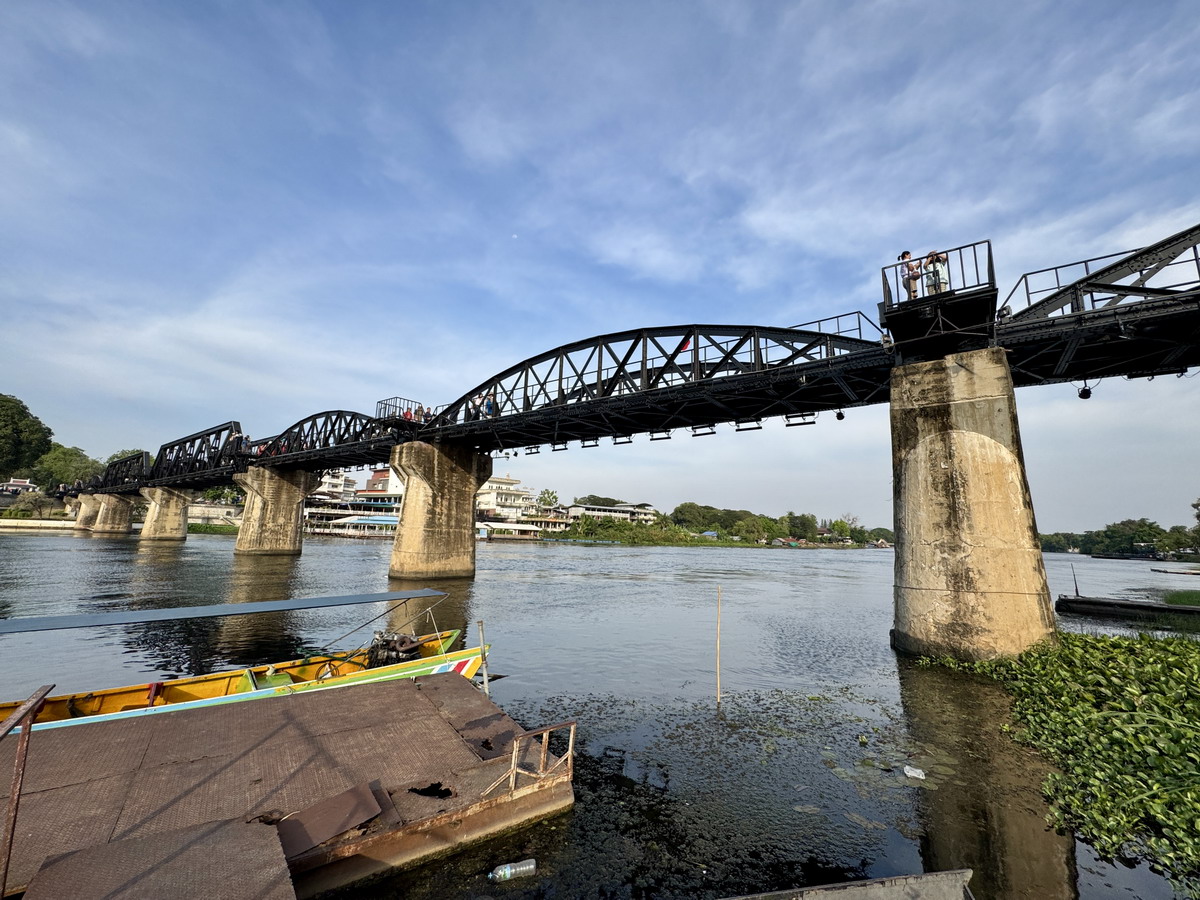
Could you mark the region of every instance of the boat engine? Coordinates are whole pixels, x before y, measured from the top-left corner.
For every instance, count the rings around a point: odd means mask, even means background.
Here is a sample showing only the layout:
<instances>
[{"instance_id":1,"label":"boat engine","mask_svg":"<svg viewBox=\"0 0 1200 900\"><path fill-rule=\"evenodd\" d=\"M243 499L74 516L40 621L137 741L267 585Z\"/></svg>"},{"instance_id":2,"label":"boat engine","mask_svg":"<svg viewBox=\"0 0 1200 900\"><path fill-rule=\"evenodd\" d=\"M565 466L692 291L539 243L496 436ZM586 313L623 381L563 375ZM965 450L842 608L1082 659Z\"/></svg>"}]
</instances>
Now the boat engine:
<instances>
[{"instance_id":1,"label":"boat engine","mask_svg":"<svg viewBox=\"0 0 1200 900\"><path fill-rule=\"evenodd\" d=\"M368 668L374 668L417 659L420 655L421 642L412 635L375 631L368 653Z\"/></svg>"}]
</instances>

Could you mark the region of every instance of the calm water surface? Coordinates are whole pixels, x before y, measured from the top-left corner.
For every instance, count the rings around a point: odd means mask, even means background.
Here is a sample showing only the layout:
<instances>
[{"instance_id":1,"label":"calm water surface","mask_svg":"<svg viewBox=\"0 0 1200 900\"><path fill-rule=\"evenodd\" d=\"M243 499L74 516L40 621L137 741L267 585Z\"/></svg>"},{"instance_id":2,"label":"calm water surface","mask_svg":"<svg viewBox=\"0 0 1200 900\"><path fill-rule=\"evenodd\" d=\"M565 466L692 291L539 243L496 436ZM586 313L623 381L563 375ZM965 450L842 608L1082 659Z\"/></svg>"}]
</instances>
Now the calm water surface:
<instances>
[{"instance_id":1,"label":"calm water surface","mask_svg":"<svg viewBox=\"0 0 1200 900\"><path fill-rule=\"evenodd\" d=\"M718 897L858 878L964 867L976 869L972 889L978 898L1171 898L1169 886L1147 870L1102 863L1082 844L1046 829L1039 785L1046 767L998 731L1006 716L1005 697L992 687L905 664L889 650L893 554L878 550L824 551L521 544L481 544L475 581L413 584L388 580L389 542L309 539L299 559L233 557L233 538L193 535L183 546L142 546L134 539L0 533L0 618L436 587L450 596L433 609L371 605L149 625L0 636L0 687L10 700L52 681L59 692L132 683L296 656L323 646L355 647L383 622L398 628L413 616L463 630L474 644L481 619L492 649L493 698L528 728L578 718L581 744L574 811L347 895L361 897L452 898L513 897ZM1178 585L1147 564L1052 555L1046 558L1052 594L1075 592L1131 598ZM483 876L497 864L533 856L539 876L494 886ZM714 702L717 595L721 596L721 705ZM904 777L905 764L925 770L925 782ZM1076 620L1063 627L1100 629L1102 624ZM345 636L368 619L383 615L379 622Z\"/></svg>"}]
</instances>

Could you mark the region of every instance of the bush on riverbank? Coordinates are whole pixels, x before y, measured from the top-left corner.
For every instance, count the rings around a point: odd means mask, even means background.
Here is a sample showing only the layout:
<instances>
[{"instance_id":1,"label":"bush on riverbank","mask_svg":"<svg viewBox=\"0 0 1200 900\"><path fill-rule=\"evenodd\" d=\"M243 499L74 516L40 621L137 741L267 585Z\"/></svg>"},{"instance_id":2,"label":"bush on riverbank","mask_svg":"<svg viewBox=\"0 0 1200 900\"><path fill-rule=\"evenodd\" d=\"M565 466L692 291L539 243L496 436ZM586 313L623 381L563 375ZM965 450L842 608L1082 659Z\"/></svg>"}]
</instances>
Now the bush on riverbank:
<instances>
[{"instance_id":1,"label":"bush on riverbank","mask_svg":"<svg viewBox=\"0 0 1200 900\"><path fill-rule=\"evenodd\" d=\"M974 671L999 680L1013 696L1014 738L1035 748L1062 770L1049 776L1042 789L1051 803L1050 824L1075 831L1105 857L1141 857L1168 874L1187 892L1200 896L1200 642L1180 637L1157 638L1145 634L1132 638L1063 633L1055 646L1039 646L1015 659L975 663L937 660L951 668Z\"/></svg>"},{"instance_id":2,"label":"bush on riverbank","mask_svg":"<svg viewBox=\"0 0 1200 900\"><path fill-rule=\"evenodd\" d=\"M187 530L189 534L211 534L234 535L238 534L239 530L238 526L226 524L209 524L189 523Z\"/></svg>"},{"instance_id":3,"label":"bush on riverbank","mask_svg":"<svg viewBox=\"0 0 1200 900\"><path fill-rule=\"evenodd\" d=\"M1166 592L1163 597L1164 602L1174 605L1200 606L1200 590L1177 590Z\"/></svg>"},{"instance_id":4,"label":"bush on riverbank","mask_svg":"<svg viewBox=\"0 0 1200 900\"><path fill-rule=\"evenodd\" d=\"M584 515L563 532L542 532L541 537L550 539L608 541L631 545L680 546L760 547L765 546L752 541L734 539L730 536L719 534L716 538L695 534L663 517L652 523L636 522L613 518L601 517L594 518ZM852 549L862 544L805 544L806 549L827 548Z\"/></svg>"}]
</instances>

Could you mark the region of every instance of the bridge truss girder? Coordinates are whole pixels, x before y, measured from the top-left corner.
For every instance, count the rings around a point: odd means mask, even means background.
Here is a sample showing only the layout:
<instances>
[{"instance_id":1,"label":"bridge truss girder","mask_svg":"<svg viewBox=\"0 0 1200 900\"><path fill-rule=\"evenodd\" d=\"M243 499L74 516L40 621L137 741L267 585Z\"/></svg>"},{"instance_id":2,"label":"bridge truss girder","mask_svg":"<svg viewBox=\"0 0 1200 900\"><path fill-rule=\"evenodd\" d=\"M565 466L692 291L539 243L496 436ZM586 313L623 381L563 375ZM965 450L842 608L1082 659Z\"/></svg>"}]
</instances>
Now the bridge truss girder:
<instances>
[{"instance_id":1,"label":"bridge truss girder","mask_svg":"<svg viewBox=\"0 0 1200 900\"><path fill-rule=\"evenodd\" d=\"M263 467L320 471L382 462L388 459L392 447L406 440L411 440L417 429L415 422L386 423L361 413L343 410L332 410L306 417L278 435L255 443L248 464Z\"/></svg>"},{"instance_id":2,"label":"bridge truss girder","mask_svg":"<svg viewBox=\"0 0 1200 900\"><path fill-rule=\"evenodd\" d=\"M161 446L144 486L202 489L230 484L234 473L245 469L238 452L237 442L231 438L241 433L240 423L232 420Z\"/></svg>"}]
</instances>

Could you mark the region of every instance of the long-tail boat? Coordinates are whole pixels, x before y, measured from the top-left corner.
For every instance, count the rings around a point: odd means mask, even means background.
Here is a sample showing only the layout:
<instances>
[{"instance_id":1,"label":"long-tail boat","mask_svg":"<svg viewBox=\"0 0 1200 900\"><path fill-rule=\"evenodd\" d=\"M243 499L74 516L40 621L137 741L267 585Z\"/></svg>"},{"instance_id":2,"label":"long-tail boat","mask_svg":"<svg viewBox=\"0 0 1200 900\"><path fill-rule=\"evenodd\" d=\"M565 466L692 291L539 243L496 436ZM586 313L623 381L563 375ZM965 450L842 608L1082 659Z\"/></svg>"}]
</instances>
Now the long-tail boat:
<instances>
[{"instance_id":1,"label":"long-tail boat","mask_svg":"<svg viewBox=\"0 0 1200 900\"><path fill-rule=\"evenodd\" d=\"M199 706L259 699L295 692L414 677L452 671L471 679L481 667L484 647L448 652L460 633L459 629L418 636L377 633L370 646L352 652L314 655L290 661L157 682L48 697L33 726L35 730L192 708ZM0 703L0 720L20 703Z\"/></svg>"}]
</instances>

